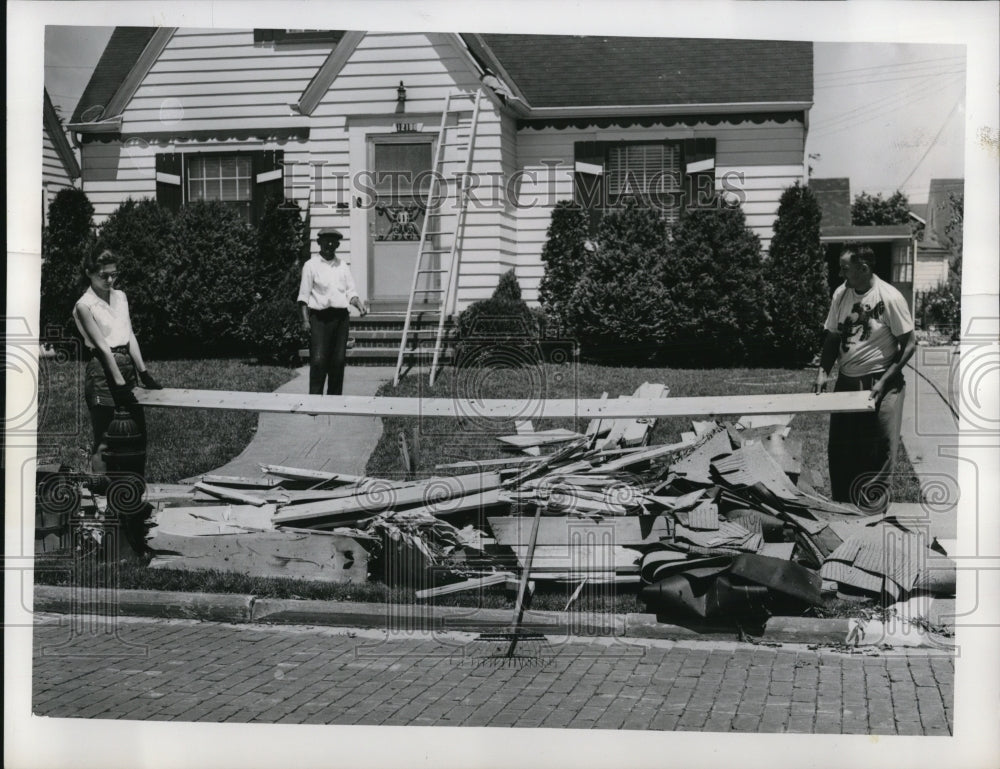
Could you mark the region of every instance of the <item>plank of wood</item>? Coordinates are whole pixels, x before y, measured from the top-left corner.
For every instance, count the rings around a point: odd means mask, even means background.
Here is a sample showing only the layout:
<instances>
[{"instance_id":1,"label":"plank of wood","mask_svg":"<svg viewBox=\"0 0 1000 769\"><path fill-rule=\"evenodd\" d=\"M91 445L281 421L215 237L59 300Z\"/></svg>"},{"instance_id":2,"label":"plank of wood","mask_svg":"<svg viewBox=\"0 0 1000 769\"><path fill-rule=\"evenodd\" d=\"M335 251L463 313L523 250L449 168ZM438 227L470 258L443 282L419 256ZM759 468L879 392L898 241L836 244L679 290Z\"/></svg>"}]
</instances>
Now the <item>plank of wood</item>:
<instances>
[{"instance_id":1,"label":"plank of wood","mask_svg":"<svg viewBox=\"0 0 1000 769\"><path fill-rule=\"evenodd\" d=\"M187 537L173 534L160 534L155 539L156 556L150 563L150 568L167 568L188 571L214 569L264 577L286 577L338 583L359 583L367 581L369 556L365 548L352 538L321 532L276 531Z\"/></svg>"},{"instance_id":2,"label":"plank of wood","mask_svg":"<svg viewBox=\"0 0 1000 769\"><path fill-rule=\"evenodd\" d=\"M619 458L593 467L589 472L591 474L608 473L623 469L686 449L689 445L685 443L676 443L656 446L627 454Z\"/></svg>"},{"instance_id":3,"label":"plank of wood","mask_svg":"<svg viewBox=\"0 0 1000 769\"><path fill-rule=\"evenodd\" d=\"M662 537L668 534L667 522L663 516L633 516L609 518L596 522L590 519L567 516L546 516L541 519L538 538L539 546L595 546L607 544L626 546L636 546L659 542ZM523 516L492 516L487 519L498 545L518 546L526 540L531 519Z\"/></svg>"},{"instance_id":4,"label":"plank of wood","mask_svg":"<svg viewBox=\"0 0 1000 769\"><path fill-rule=\"evenodd\" d=\"M600 418L590 419L584 434L589 438L594 439L598 438L602 432L606 432L609 428ZM599 400L604 401L608 399L608 392L604 391Z\"/></svg>"},{"instance_id":5,"label":"plank of wood","mask_svg":"<svg viewBox=\"0 0 1000 769\"><path fill-rule=\"evenodd\" d=\"M511 631L512 639L507 651L507 657L512 657L518 641L517 633L519 632L525 608L525 598L535 553L541 515L541 508L534 515L532 528L527 548L517 556L522 565L523 569L517 595Z\"/></svg>"},{"instance_id":6,"label":"plank of wood","mask_svg":"<svg viewBox=\"0 0 1000 769\"><path fill-rule=\"evenodd\" d=\"M564 544L560 546L535 546L532 563L529 567L527 563L528 547L522 545L511 548L522 567L541 572L588 573L595 571L604 571L618 573L639 573L638 560L642 557L639 552L619 546L597 547L575 547L569 548Z\"/></svg>"},{"instance_id":7,"label":"plank of wood","mask_svg":"<svg viewBox=\"0 0 1000 769\"><path fill-rule=\"evenodd\" d=\"M218 486L254 489L270 489L281 483L280 479L264 477L254 478L220 475L207 474L201 476L200 480L205 483Z\"/></svg>"},{"instance_id":8,"label":"plank of wood","mask_svg":"<svg viewBox=\"0 0 1000 769\"><path fill-rule=\"evenodd\" d=\"M534 433L534 428L531 420L515 420L515 428L518 435L529 435ZM540 456L540 450L537 445L523 446L521 451L530 456Z\"/></svg>"},{"instance_id":9,"label":"plank of wood","mask_svg":"<svg viewBox=\"0 0 1000 769\"><path fill-rule=\"evenodd\" d=\"M487 467L537 462L539 458L531 456L512 456L499 458L479 460L465 460L451 463L435 465L435 469L455 469Z\"/></svg>"},{"instance_id":10,"label":"plank of wood","mask_svg":"<svg viewBox=\"0 0 1000 769\"><path fill-rule=\"evenodd\" d=\"M314 481L327 481L347 484L358 483L366 479L363 477L340 473L274 465L261 465L262 472L291 480Z\"/></svg>"},{"instance_id":11,"label":"plank of wood","mask_svg":"<svg viewBox=\"0 0 1000 769\"><path fill-rule=\"evenodd\" d=\"M440 517L473 511L503 503L508 496L497 488L488 488L481 491L472 491L472 493L439 498L428 495L426 505L423 489L394 501L387 499L387 495L359 495L354 498L324 501L284 507L272 518L275 525L290 524L300 524L310 528L343 525L348 521L357 521L393 509L403 509L410 513L425 513Z\"/></svg>"},{"instance_id":12,"label":"plank of wood","mask_svg":"<svg viewBox=\"0 0 1000 769\"><path fill-rule=\"evenodd\" d=\"M650 433L655 425L656 418L636 418L625 422L620 442L624 447L646 445ZM636 391L633 397L638 398L665 398L669 396L669 388L659 383L644 383Z\"/></svg>"},{"instance_id":13,"label":"plank of wood","mask_svg":"<svg viewBox=\"0 0 1000 769\"><path fill-rule=\"evenodd\" d=\"M492 575L471 578L457 583L416 591L414 596L418 599L425 599L483 588L495 585L504 584L514 579L514 574L507 572L498 572Z\"/></svg>"},{"instance_id":14,"label":"plank of wood","mask_svg":"<svg viewBox=\"0 0 1000 769\"><path fill-rule=\"evenodd\" d=\"M258 506L264 505L266 500L254 495L242 493L235 490L217 486L202 482L198 482L194 486L195 489L220 499L225 499Z\"/></svg>"},{"instance_id":15,"label":"plank of wood","mask_svg":"<svg viewBox=\"0 0 1000 769\"><path fill-rule=\"evenodd\" d=\"M259 506L247 505L201 505L185 507L165 507L152 514L150 536L154 537L164 533L191 536L255 530L264 531L273 529L272 517L276 507L272 505Z\"/></svg>"},{"instance_id":16,"label":"plank of wood","mask_svg":"<svg viewBox=\"0 0 1000 769\"><path fill-rule=\"evenodd\" d=\"M525 434L502 436L498 436L497 439L510 445L520 448L535 447L567 442L583 438L582 434L569 430L555 429Z\"/></svg>"},{"instance_id":17,"label":"plank of wood","mask_svg":"<svg viewBox=\"0 0 1000 769\"><path fill-rule=\"evenodd\" d=\"M713 417L717 415L759 415L768 414L874 412L875 406L867 392L811 393L694 397L654 399L623 398L606 400L573 398L544 400L506 399L407 398L373 396L325 396L293 393L262 393L175 389L149 390L137 388L134 395L141 404L152 407L201 408L268 412L391 417L395 416L465 418L471 413L483 418L515 418L528 412L537 418L604 418L613 419L643 417Z\"/></svg>"}]
</instances>

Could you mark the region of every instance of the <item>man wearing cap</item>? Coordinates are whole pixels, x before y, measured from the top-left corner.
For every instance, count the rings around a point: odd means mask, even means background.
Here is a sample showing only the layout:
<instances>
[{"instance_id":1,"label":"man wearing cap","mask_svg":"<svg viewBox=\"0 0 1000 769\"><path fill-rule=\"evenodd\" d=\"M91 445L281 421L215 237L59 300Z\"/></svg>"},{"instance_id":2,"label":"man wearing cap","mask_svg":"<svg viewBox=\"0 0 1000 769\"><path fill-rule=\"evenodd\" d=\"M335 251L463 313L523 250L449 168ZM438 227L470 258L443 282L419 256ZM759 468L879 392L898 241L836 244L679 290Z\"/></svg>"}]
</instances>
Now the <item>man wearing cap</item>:
<instances>
[{"instance_id":1,"label":"man wearing cap","mask_svg":"<svg viewBox=\"0 0 1000 769\"><path fill-rule=\"evenodd\" d=\"M320 254L311 258L303 265L298 302L301 310L303 327L310 336L310 367L309 394L322 394L325 381L328 395L342 395L349 325L349 305L354 305L363 317L368 313L367 307L356 292L354 280L349 268L335 253L344 235L338 230L333 228L320 229L317 236Z\"/></svg>"}]
</instances>

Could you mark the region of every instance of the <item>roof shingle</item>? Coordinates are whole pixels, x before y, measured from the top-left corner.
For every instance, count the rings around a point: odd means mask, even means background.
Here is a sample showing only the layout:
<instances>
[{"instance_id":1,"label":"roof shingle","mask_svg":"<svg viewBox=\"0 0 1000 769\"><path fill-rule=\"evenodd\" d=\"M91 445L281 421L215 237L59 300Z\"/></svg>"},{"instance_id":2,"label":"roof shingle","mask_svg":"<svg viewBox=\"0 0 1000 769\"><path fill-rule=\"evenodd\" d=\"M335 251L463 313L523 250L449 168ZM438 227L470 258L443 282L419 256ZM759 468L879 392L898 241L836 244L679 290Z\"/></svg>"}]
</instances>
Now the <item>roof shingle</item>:
<instances>
[{"instance_id":1,"label":"roof shingle","mask_svg":"<svg viewBox=\"0 0 1000 769\"><path fill-rule=\"evenodd\" d=\"M813 95L813 50L811 42L712 39L485 34L481 36L533 107L595 107L682 104L713 104L759 102L811 102Z\"/></svg>"}]
</instances>

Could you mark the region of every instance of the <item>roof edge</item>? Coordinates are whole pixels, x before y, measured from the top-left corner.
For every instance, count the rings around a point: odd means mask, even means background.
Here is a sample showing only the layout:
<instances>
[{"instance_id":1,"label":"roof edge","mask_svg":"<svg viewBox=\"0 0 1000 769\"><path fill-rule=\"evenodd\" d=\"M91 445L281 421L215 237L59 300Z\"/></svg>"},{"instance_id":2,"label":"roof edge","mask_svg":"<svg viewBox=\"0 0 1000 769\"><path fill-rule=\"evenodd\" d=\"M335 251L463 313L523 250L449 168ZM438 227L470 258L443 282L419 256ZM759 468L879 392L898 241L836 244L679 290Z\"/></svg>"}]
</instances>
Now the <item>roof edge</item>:
<instances>
[{"instance_id":1,"label":"roof edge","mask_svg":"<svg viewBox=\"0 0 1000 769\"><path fill-rule=\"evenodd\" d=\"M124 80L109 102L103 114L114 117L120 116L159 57L177 29L176 27L158 27Z\"/></svg>"},{"instance_id":2,"label":"roof edge","mask_svg":"<svg viewBox=\"0 0 1000 769\"><path fill-rule=\"evenodd\" d=\"M303 91L297 103L291 105L292 110L306 116L311 115L348 60L367 33L363 31L346 31Z\"/></svg>"},{"instance_id":3,"label":"roof edge","mask_svg":"<svg viewBox=\"0 0 1000 769\"><path fill-rule=\"evenodd\" d=\"M791 112L808 111L814 103L810 101L797 101L793 102L738 102L683 104L619 105L592 107L554 107L530 108L527 118L584 117L610 117L626 115L663 115L762 112Z\"/></svg>"},{"instance_id":4,"label":"roof edge","mask_svg":"<svg viewBox=\"0 0 1000 769\"><path fill-rule=\"evenodd\" d=\"M59 156L64 168L72 181L81 177L81 169L53 105L47 90L43 88L43 124L49 135L54 148Z\"/></svg>"}]
</instances>

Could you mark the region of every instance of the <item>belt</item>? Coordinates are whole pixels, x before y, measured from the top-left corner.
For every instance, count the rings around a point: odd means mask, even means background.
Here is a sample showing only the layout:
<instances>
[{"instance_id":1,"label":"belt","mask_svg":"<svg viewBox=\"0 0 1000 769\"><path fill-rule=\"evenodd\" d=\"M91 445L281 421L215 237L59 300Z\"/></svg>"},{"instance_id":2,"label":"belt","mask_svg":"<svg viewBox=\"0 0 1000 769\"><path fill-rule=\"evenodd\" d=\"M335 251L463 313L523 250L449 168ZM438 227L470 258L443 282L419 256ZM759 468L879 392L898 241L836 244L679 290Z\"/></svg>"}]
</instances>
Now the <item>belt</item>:
<instances>
[{"instance_id":1,"label":"belt","mask_svg":"<svg viewBox=\"0 0 1000 769\"><path fill-rule=\"evenodd\" d=\"M123 345L121 346L111 347L110 349L112 353L121 354L129 354L129 345Z\"/></svg>"}]
</instances>

